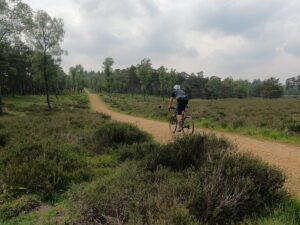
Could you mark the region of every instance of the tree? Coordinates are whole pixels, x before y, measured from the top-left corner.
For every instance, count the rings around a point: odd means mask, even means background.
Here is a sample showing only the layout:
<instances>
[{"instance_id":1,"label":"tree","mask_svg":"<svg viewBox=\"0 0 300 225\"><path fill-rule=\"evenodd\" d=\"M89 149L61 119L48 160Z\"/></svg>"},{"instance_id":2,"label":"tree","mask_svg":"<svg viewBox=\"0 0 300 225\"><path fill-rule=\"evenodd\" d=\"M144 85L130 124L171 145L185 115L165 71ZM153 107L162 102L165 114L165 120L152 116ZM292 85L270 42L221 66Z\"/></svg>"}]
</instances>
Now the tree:
<instances>
[{"instance_id":1,"label":"tree","mask_svg":"<svg viewBox=\"0 0 300 225\"><path fill-rule=\"evenodd\" d=\"M249 88L249 96L252 97L260 97L261 93L261 87L262 81L261 83L260 79L254 79Z\"/></svg>"},{"instance_id":2,"label":"tree","mask_svg":"<svg viewBox=\"0 0 300 225\"><path fill-rule=\"evenodd\" d=\"M51 109L49 94L49 73L47 73L47 69L49 56L52 57L60 57L64 51L61 48L60 44L63 40L65 32L63 28L64 25L62 19L52 18L45 11L39 10L35 15L32 27L28 33L27 31L28 41L31 44L35 51L39 52L41 55L43 60L42 63L42 70L43 78L45 82L45 92L46 90L48 108Z\"/></svg>"},{"instance_id":3,"label":"tree","mask_svg":"<svg viewBox=\"0 0 300 225\"><path fill-rule=\"evenodd\" d=\"M202 72L198 73L195 75L193 72L191 75L187 76L183 84L184 89L186 90L190 98L201 98L205 97L205 87L208 81L208 78L204 78Z\"/></svg>"},{"instance_id":4,"label":"tree","mask_svg":"<svg viewBox=\"0 0 300 225\"><path fill-rule=\"evenodd\" d=\"M249 86L249 82L246 80L238 80L234 82L234 96L238 98L246 98L248 96Z\"/></svg>"},{"instance_id":5,"label":"tree","mask_svg":"<svg viewBox=\"0 0 300 225\"><path fill-rule=\"evenodd\" d=\"M160 94L162 97L164 101L165 90L166 92L168 81L167 72L167 68L166 68L163 66L162 66L158 69L158 73L160 85Z\"/></svg>"},{"instance_id":6,"label":"tree","mask_svg":"<svg viewBox=\"0 0 300 225\"><path fill-rule=\"evenodd\" d=\"M234 80L230 77L228 78L226 78L222 81L221 86L220 97L223 98L230 98L234 97Z\"/></svg>"},{"instance_id":7,"label":"tree","mask_svg":"<svg viewBox=\"0 0 300 225\"><path fill-rule=\"evenodd\" d=\"M32 10L27 4L23 3L19 0L8 0L10 1L1 0L0 3L0 16L1 14L0 21L0 42L2 42L11 38L15 35L18 35L27 28L31 24L32 14Z\"/></svg>"},{"instance_id":8,"label":"tree","mask_svg":"<svg viewBox=\"0 0 300 225\"><path fill-rule=\"evenodd\" d=\"M112 88L113 76L112 78L113 72L112 65L114 64L114 60L111 58L106 58L103 63L103 68L104 72L107 85L107 89L110 94L112 92Z\"/></svg>"},{"instance_id":9,"label":"tree","mask_svg":"<svg viewBox=\"0 0 300 225\"><path fill-rule=\"evenodd\" d=\"M268 98L278 98L282 96L283 94L283 88L281 84L279 83L279 79L277 79L273 77L270 78L266 80L264 80L261 86L261 97Z\"/></svg>"},{"instance_id":10,"label":"tree","mask_svg":"<svg viewBox=\"0 0 300 225\"><path fill-rule=\"evenodd\" d=\"M146 58L142 60L140 64L138 64L136 70L136 74L140 82L141 88L142 91L144 96L144 100L145 100L146 92L147 88L149 85L151 81L151 63L150 59L146 59Z\"/></svg>"},{"instance_id":11,"label":"tree","mask_svg":"<svg viewBox=\"0 0 300 225\"><path fill-rule=\"evenodd\" d=\"M6 42L20 34L23 30L27 27L31 20L32 14L31 8L27 4L23 3L19 0L12 1L0 0L0 59L6 58L1 56L4 52L4 48L8 45ZM2 90L3 82L4 78L3 77L5 72L2 69L0 72L0 115L4 114L3 113L2 104ZM0 62L4 67L4 61Z\"/></svg>"},{"instance_id":12,"label":"tree","mask_svg":"<svg viewBox=\"0 0 300 225\"><path fill-rule=\"evenodd\" d=\"M172 91L175 84L177 84L178 78L177 73L175 69L171 69L169 75L168 79L169 83L168 81L169 87L169 91Z\"/></svg>"},{"instance_id":13,"label":"tree","mask_svg":"<svg viewBox=\"0 0 300 225\"><path fill-rule=\"evenodd\" d=\"M221 85L221 78L220 78L216 76L211 76L206 85L206 90L207 96L208 98L217 99L219 97Z\"/></svg>"}]
</instances>

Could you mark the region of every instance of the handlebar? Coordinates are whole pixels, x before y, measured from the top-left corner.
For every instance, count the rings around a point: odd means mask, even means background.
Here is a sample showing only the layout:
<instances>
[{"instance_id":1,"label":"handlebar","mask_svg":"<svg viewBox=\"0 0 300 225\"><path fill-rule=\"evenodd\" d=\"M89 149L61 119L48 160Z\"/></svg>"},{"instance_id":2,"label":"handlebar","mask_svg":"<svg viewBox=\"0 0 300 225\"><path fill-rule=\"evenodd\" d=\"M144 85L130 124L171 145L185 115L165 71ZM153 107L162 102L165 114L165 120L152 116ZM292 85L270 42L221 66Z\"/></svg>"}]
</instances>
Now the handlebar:
<instances>
[{"instance_id":1,"label":"handlebar","mask_svg":"<svg viewBox=\"0 0 300 225\"><path fill-rule=\"evenodd\" d=\"M175 107L171 107L168 109L170 113L171 110L176 110L176 108Z\"/></svg>"},{"instance_id":2,"label":"handlebar","mask_svg":"<svg viewBox=\"0 0 300 225\"><path fill-rule=\"evenodd\" d=\"M170 107L169 109L169 113L171 110L176 110L176 107ZM189 108L187 104L186 108Z\"/></svg>"}]
</instances>

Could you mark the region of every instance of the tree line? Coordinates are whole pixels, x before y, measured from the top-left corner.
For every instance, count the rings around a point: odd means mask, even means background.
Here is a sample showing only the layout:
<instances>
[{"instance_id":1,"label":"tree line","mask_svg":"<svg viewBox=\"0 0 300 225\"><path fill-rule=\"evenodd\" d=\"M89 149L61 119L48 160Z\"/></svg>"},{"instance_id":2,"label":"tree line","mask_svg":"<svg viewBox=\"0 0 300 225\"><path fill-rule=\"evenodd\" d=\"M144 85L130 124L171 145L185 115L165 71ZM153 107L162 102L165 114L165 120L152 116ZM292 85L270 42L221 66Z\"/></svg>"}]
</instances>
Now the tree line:
<instances>
[{"instance_id":1,"label":"tree line","mask_svg":"<svg viewBox=\"0 0 300 225\"><path fill-rule=\"evenodd\" d=\"M123 69L113 69L114 60L111 58L106 58L102 65L103 71L94 72L96 71L84 72L86 86L100 92L105 91L109 93L113 92L122 93L131 93L142 94L146 97L148 95L155 95L163 97L169 96L175 84L180 84L188 94L190 98L203 98L207 99L230 98L245 98L252 97L275 98L281 97L285 94L288 94L291 89L295 90L295 94L300 94L300 79L292 78L288 79L286 85L281 84L278 78L272 77L264 80L256 79L251 82L247 80L240 79L236 80L230 77L223 79L217 76L205 77L203 72L189 74L184 72L178 72L174 69L169 70L163 66L156 69L153 68L150 59L143 59L139 64Z\"/></svg>"},{"instance_id":2,"label":"tree line","mask_svg":"<svg viewBox=\"0 0 300 225\"><path fill-rule=\"evenodd\" d=\"M50 94L60 95L67 87L71 88L71 80L64 72L60 65L61 60L61 56L64 52L60 45L63 40L65 32L62 19L53 18L46 12L42 10L35 12L26 4L19 0L1 0L0 3L0 60L0 114L3 114L2 105L2 96L15 95L44 94L49 108L51 110Z\"/></svg>"}]
</instances>

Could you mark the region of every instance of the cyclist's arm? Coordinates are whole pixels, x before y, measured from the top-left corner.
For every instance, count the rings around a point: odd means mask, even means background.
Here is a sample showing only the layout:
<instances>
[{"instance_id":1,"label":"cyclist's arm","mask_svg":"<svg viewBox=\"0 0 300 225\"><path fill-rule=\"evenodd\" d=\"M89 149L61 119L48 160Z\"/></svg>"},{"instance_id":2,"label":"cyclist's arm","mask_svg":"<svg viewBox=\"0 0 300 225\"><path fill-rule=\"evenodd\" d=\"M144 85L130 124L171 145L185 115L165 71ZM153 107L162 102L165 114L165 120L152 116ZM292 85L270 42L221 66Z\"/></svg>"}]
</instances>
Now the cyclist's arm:
<instances>
[{"instance_id":1,"label":"cyclist's arm","mask_svg":"<svg viewBox=\"0 0 300 225\"><path fill-rule=\"evenodd\" d=\"M172 97L171 96L169 100L169 104L168 108L171 108L173 104L174 98Z\"/></svg>"}]
</instances>

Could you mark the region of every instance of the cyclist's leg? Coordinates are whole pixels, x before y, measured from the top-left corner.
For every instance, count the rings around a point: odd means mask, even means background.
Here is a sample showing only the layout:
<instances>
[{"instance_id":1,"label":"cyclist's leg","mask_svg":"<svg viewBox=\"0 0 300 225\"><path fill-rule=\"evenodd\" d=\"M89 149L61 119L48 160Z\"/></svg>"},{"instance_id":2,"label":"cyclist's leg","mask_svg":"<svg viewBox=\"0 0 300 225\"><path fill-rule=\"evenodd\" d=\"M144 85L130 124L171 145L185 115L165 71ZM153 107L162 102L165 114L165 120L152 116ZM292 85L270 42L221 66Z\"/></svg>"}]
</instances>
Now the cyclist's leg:
<instances>
[{"instance_id":1,"label":"cyclist's leg","mask_svg":"<svg viewBox=\"0 0 300 225\"><path fill-rule=\"evenodd\" d=\"M185 117L186 113L185 109L186 109L188 102L189 101L184 101L180 104L182 104L182 126L184 122L183 121Z\"/></svg>"},{"instance_id":2,"label":"cyclist's leg","mask_svg":"<svg viewBox=\"0 0 300 225\"><path fill-rule=\"evenodd\" d=\"M182 102L178 101L178 104L176 109L177 115L177 119L179 126L179 131L183 130L182 129L183 113L184 109L183 111L184 107L183 109L184 104L183 106Z\"/></svg>"}]
</instances>

